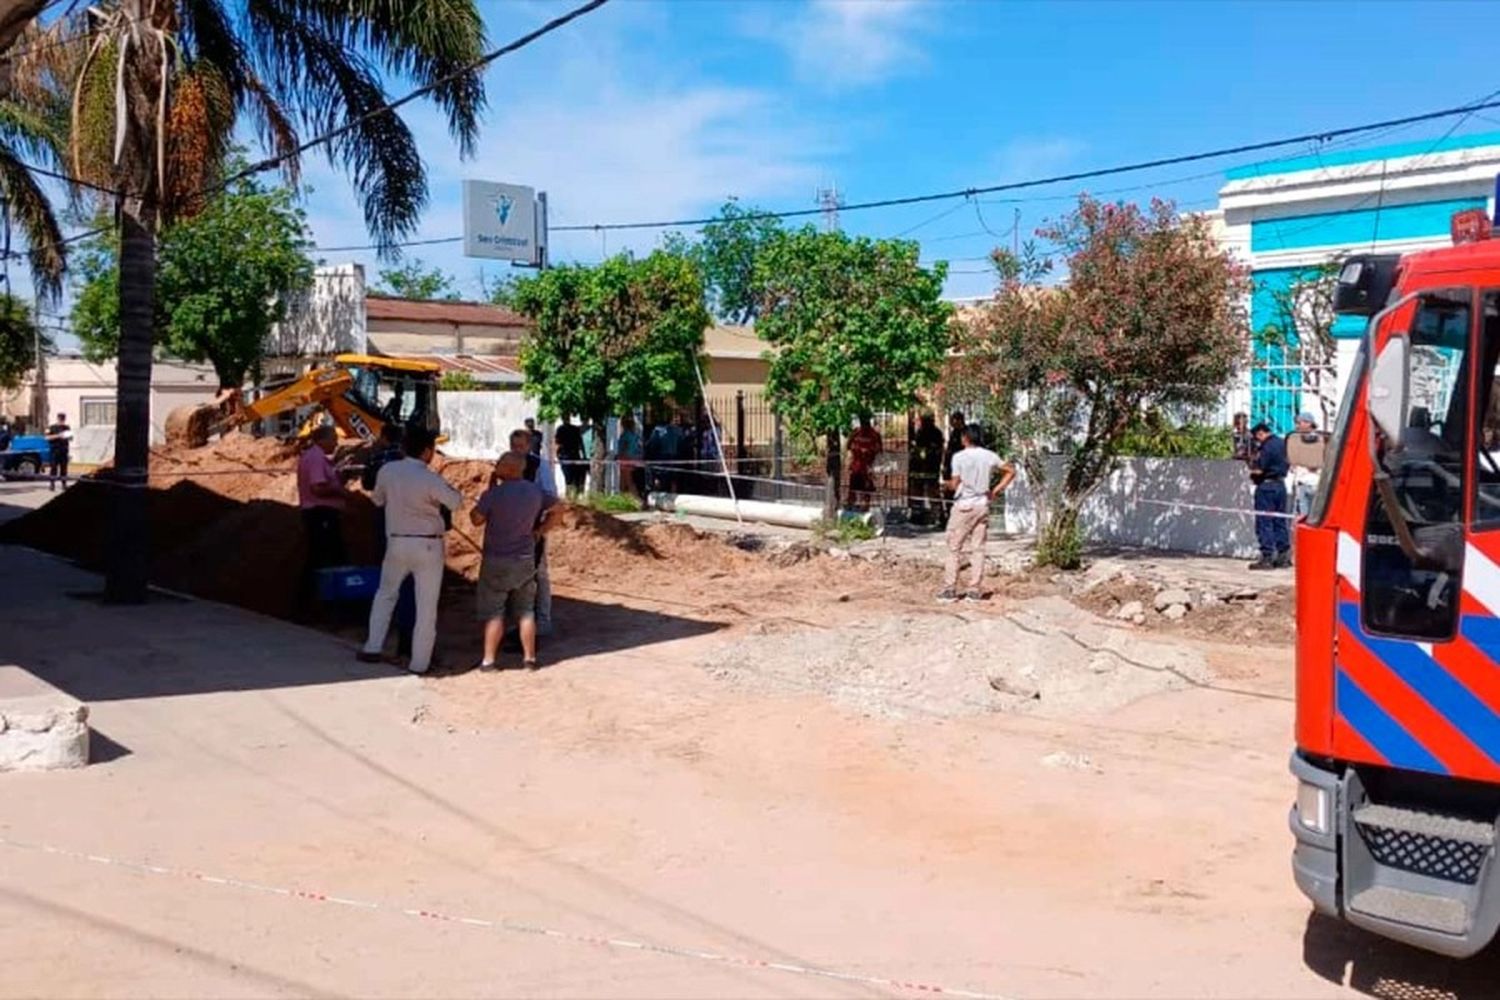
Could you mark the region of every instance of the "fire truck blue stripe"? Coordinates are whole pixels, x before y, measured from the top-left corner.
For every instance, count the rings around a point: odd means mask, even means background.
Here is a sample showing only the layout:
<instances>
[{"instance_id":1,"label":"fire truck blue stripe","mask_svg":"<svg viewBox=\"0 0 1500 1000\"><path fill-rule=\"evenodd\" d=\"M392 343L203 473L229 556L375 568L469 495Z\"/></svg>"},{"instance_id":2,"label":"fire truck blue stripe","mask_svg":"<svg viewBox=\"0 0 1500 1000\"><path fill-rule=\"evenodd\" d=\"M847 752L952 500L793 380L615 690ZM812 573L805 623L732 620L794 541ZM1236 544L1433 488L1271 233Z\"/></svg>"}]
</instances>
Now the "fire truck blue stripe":
<instances>
[{"instance_id":1,"label":"fire truck blue stripe","mask_svg":"<svg viewBox=\"0 0 1500 1000\"><path fill-rule=\"evenodd\" d=\"M1340 615L1346 627L1356 634L1368 649L1467 738L1493 760L1500 762L1500 718L1465 686L1413 642L1378 638L1363 633L1360 629L1358 608L1351 601L1340 608Z\"/></svg>"},{"instance_id":2,"label":"fire truck blue stripe","mask_svg":"<svg viewBox=\"0 0 1500 1000\"><path fill-rule=\"evenodd\" d=\"M1500 663L1500 618L1473 614L1463 616L1461 622L1461 631L1464 637L1486 654L1492 660Z\"/></svg>"},{"instance_id":3,"label":"fire truck blue stripe","mask_svg":"<svg viewBox=\"0 0 1500 1000\"><path fill-rule=\"evenodd\" d=\"M1430 753L1356 684L1341 668L1336 674L1336 695L1338 712L1355 731L1393 766L1444 774L1449 770Z\"/></svg>"}]
</instances>

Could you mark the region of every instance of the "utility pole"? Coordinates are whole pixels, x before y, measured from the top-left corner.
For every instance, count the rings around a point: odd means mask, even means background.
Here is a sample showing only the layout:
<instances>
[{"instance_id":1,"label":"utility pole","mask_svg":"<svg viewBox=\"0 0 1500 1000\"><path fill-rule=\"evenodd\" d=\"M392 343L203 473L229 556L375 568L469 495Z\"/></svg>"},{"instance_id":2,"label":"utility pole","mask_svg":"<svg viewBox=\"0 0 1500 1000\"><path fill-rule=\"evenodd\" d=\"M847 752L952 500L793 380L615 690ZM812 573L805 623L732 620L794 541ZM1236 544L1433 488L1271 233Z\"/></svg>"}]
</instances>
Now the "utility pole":
<instances>
[{"instance_id":1,"label":"utility pole","mask_svg":"<svg viewBox=\"0 0 1500 1000\"><path fill-rule=\"evenodd\" d=\"M1021 209L1017 206L1014 210L1012 237L1013 245L1013 256L1019 258L1020 236L1019 228L1021 220Z\"/></svg>"},{"instance_id":2,"label":"utility pole","mask_svg":"<svg viewBox=\"0 0 1500 1000\"><path fill-rule=\"evenodd\" d=\"M834 184L826 188L821 188L816 191L815 202L822 210L824 227L826 232L834 232L840 229L839 211L844 206L844 200L835 183Z\"/></svg>"}]
</instances>

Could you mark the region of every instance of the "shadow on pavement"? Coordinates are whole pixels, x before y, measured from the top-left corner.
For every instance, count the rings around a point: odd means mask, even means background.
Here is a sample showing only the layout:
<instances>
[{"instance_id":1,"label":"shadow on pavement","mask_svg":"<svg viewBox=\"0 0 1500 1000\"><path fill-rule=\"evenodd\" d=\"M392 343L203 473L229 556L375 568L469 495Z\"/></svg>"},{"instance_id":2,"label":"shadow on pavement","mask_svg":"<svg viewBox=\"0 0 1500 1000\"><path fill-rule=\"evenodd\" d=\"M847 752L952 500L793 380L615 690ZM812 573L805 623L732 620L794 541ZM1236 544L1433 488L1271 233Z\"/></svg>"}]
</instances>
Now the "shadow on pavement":
<instances>
[{"instance_id":1,"label":"shadow on pavement","mask_svg":"<svg viewBox=\"0 0 1500 1000\"><path fill-rule=\"evenodd\" d=\"M90 721L89 728L89 764L96 764L107 763L130 755L132 751L102 733Z\"/></svg>"},{"instance_id":2,"label":"shadow on pavement","mask_svg":"<svg viewBox=\"0 0 1500 1000\"><path fill-rule=\"evenodd\" d=\"M1303 958L1308 968L1330 982L1346 985L1361 994L1386 1000L1487 1000L1500 994L1500 947L1493 945L1471 960L1452 959L1400 944L1318 914L1310 915L1303 939Z\"/></svg>"},{"instance_id":3,"label":"shadow on pavement","mask_svg":"<svg viewBox=\"0 0 1500 1000\"><path fill-rule=\"evenodd\" d=\"M364 639L366 613L351 607L338 630L317 631L218 604L157 595L144 606L116 606L79 598L98 586L98 579L47 555L14 546L0 546L0 605L6 608L7 626L0 640L0 660L13 663L85 703L139 698L271 689L387 678L399 671L393 666L361 664L354 659L354 643ZM615 652L715 631L724 625L617 605L557 599L554 612L558 633L543 650L544 662L555 666L569 658ZM450 573L439 618L439 655L459 663L478 660L480 632L474 617L473 585Z\"/></svg>"},{"instance_id":4,"label":"shadow on pavement","mask_svg":"<svg viewBox=\"0 0 1500 1000\"><path fill-rule=\"evenodd\" d=\"M545 667L563 666L569 660L630 650L707 634L726 627L723 623L679 616L655 609L635 608L612 602L598 602L558 596L553 599L554 634L539 640L539 657ZM437 673L462 672L478 664L481 651L481 624L476 620L474 585L452 570L446 572L439 614L435 664ZM349 643L364 640L367 615L362 609L350 609L334 631ZM518 660L519 654L505 653L504 661ZM394 635L386 648L395 649Z\"/></svg>"}]
</instances>

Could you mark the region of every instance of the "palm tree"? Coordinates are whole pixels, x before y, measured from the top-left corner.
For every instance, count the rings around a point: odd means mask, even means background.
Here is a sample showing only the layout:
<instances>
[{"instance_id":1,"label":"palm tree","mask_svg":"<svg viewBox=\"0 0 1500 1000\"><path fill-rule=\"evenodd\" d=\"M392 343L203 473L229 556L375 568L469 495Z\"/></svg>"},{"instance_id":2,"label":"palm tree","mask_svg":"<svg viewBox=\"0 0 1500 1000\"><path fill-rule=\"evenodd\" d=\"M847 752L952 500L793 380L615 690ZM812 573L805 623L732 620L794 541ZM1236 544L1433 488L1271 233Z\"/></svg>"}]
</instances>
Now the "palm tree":
<instances>
[{"instance_id":1,"label":"palm tree","mask_svg":"<svg viewBox=\"0 0 1500 1000\"><path fill-rule=\"evenodd\" d=\"M105 596L114 601L137 602L145 599L149 559L145 502L149 436L149 390L153 340L154 240L158 225L196 210L216 177L237 125L248 120L291 183L296 181L303 132L319 135L353 123L323 147L331 162L346 172L362 198L365 220L375 240L385 247L414 229L427 200L426 176L415 138L398 114L380 112L388 98L381 74L423 85L442 82L431 92L464 156L471 153L484 100L482 79L468 68L484 52L484 27L474 0L240 0L231 7L223 0L112 0L71 21L69 29L86 39L86 51L72 88L71 168L75 178L113 191L120 228L120 337L113 521Z\"/></svg>"},{"instance_id":2,"label":"palm tree","mask_svg":"<svg viewBox=\"0 0 1500 1000\"><path fill-rule=\"evenodd\" d=\"M5 225L17 224L26 242L33 285L39 298L56 299L61 290L61 281L66 262L66 244L52 202L32 168L38 166L56 173L64 172L68 125L67 94L54 70L62 64L58 58L42 59L28 54L43 51L47 43L40 41L42 33L33 27L19 34L15 52L0 58L0 84L0 194L5 206Z\"/></svg>"}]
</instances>

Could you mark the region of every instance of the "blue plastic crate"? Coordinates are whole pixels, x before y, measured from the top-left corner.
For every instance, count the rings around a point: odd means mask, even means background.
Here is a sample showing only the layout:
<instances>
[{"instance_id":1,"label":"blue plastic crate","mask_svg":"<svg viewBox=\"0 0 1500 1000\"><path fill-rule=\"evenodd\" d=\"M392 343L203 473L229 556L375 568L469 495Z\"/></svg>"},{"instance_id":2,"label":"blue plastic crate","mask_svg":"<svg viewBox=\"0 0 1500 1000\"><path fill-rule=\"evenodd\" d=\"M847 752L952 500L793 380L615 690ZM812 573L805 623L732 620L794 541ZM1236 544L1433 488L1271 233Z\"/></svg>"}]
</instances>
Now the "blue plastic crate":
<instances>
[{"instance_id":1,"label":"blue plastic crate","mask_svg":"<svg viewBox=\"0 0 1500 1000\"><path fill-rule=\"evenodd\" d=\"M317 570L317 588L319 598L324 601L350 601L370 599L379 591L380 566L342 566Z\"/></svg>"}]
</instances>

